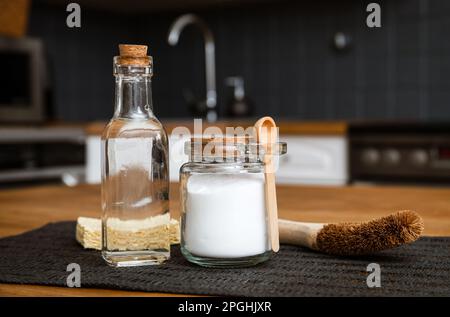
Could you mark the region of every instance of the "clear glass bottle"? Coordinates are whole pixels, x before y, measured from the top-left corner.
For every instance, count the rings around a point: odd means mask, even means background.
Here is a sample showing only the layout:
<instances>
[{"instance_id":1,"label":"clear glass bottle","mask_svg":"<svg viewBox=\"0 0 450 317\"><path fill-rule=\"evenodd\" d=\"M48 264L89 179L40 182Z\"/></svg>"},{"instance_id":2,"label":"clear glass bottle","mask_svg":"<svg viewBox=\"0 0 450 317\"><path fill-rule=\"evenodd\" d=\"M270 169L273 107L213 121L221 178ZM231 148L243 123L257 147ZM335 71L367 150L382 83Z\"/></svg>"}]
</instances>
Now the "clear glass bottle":
<instances>
[{"instance_id":1,"label":"clear glass bottle","mask_svg":"<svg viewBox=\"0 0 450 317\"><path fill-rule=\"evenodd\" d=\"M202 266L211 267L242 267L255 265L269 259L272 254L268 233L269 229L265 203L263 149L259 144L248 142L248 139L231 138L216 138L212 141L208 139L194 140L186 143L186 152L189 156L189 161L180 168L181 220L181 251L185 258L189 261ZM286 153L286 143L276 143L277 155Z\"/></svg>"},{"instance_id":2,"label":"clear glass bottle","mask_svg":"<svg viewBox=\"0 0 450 317\"><path fill-rule=\"evenodd\" d=\"M169 211L168 144L167 135L161 124L152 112L151 82L152 72L152 58L146 54L147 46L122 45L121 55L114 58L114 73L116 85L115 106L114 116L104 130L102 137L102 208L103 212L102 223L102 256L111 266L131 266L160 264L170 257L169 225L170 219Z\"/></svg>"}]
</instances>

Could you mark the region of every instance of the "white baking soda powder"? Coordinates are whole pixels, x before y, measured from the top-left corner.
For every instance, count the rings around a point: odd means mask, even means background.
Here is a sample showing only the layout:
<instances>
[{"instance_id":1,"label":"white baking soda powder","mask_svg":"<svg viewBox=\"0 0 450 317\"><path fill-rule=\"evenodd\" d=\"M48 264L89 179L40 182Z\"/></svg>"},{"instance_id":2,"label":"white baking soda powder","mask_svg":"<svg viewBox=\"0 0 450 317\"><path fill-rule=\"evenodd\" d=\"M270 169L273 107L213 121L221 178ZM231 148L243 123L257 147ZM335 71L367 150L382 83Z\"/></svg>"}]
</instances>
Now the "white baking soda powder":
<instances>
[{"instance_id":1,"label":"white baking soda powder","mask_svg":"<svg viewBox=\"0 0 450 317\"><path fill-rule=\"evenodd\" d=\"M198 256L224 258L233 258L251 256L261 254L269 250L267 233L264 190L264 174L244 174L194 174L189 177L186 187L186 209L184 229L184 247L191 253Z\"/></svg>"}]
</instances>

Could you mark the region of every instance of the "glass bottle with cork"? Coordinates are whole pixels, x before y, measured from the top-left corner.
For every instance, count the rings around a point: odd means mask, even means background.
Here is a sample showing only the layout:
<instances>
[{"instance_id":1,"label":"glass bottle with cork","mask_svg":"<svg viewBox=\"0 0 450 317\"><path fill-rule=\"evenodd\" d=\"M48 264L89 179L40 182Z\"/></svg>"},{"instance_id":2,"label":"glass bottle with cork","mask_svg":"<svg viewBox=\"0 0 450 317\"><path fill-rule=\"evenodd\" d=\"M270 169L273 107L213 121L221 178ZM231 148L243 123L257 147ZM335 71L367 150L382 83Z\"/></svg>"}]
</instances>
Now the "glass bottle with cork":
<instances>
[{"instance_id":1,"label":"glass bottle with cork","mask_svg":"<svg viewBox=\"0 0 450 317\"><path fill-rule=\"evenodd\" d=\"M139 45L119 45L120 56L114 57L114 73L116 86L114 115L104 130L102 137L102 208L103 212L102 223L102 256L111 266L132 266L159 264L170 258L169 224L170 220L168 196L169 192L168 163L168 141L166 132L152 111L151 79L153 72L152 56L147 56L147 46Z\"/></svg>"}]
</instances>

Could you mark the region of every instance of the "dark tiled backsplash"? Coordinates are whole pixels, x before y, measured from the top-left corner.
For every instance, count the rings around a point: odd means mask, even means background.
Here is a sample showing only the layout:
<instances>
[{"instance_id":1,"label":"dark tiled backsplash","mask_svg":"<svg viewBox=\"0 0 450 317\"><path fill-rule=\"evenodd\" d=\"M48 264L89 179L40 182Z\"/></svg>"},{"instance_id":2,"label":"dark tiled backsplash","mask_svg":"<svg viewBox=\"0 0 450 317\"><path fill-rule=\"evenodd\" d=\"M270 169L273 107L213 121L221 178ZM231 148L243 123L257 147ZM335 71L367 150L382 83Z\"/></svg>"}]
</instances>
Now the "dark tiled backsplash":
<instances>
[{"instance_id":1,"label":"dark tiled backsplash","mask_svg":"<svg viewBox=\"0 0 450 317\"><path fill-rule=\"evenodd\" d=\"M224 114L230 90L224 87L224 79L229 76L243 76L246 92L255 105L255 115L269 114L278 117L307 119L450 119L450 0L413 0L379 1L382 9L382 28L370 29L365 25L367 1L350 0L344 1L328 1L277 2L255 6L202 10L197 13L210 24L216 38L216 58L219 111ZM70 120L90 120L108 118L112 115L113 99L112 56L117 53L116 45L120 42L147 42L155 63L154 96L155 112L162 117L182 117L190 115L181 93L184 89L190 89L201 98L204 94L204 61L201 34L191 26L182 33L178 46L170 47L166 41L169 26L178 13L149 14L125 17L97 12L84 11L81 30L64 28L65 11L60 8L37 7L33 10L30 30L32 35L43 37L52 63L56 113L59 118ZM352 36L352 48L340 53L332 48L332 37L337 32L344 32Z\"/></svg>"}]
</instances>

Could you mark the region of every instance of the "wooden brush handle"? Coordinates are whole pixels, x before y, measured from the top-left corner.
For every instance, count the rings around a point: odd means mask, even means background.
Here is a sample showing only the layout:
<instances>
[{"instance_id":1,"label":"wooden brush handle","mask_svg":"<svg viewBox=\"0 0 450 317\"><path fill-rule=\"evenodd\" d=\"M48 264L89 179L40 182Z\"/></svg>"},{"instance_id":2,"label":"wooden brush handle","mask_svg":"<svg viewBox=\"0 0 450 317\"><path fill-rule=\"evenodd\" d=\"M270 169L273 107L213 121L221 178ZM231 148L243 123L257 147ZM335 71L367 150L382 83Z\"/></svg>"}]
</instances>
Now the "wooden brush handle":
<instances>
[{"instance_id":1,"label":"wooden brush handle","mask_svg":"<svg viewBox=\"0 0 450 317\"><path fill-rule=\"evenodd\" d=\"M324 224L318 223L307 223L291 221L290 220L278 219L279 231L279 239L281 243L297 245L307 247L312 249L316 249L316 240L318 232L323 228Z\"/></svg>"}]
</instances>

